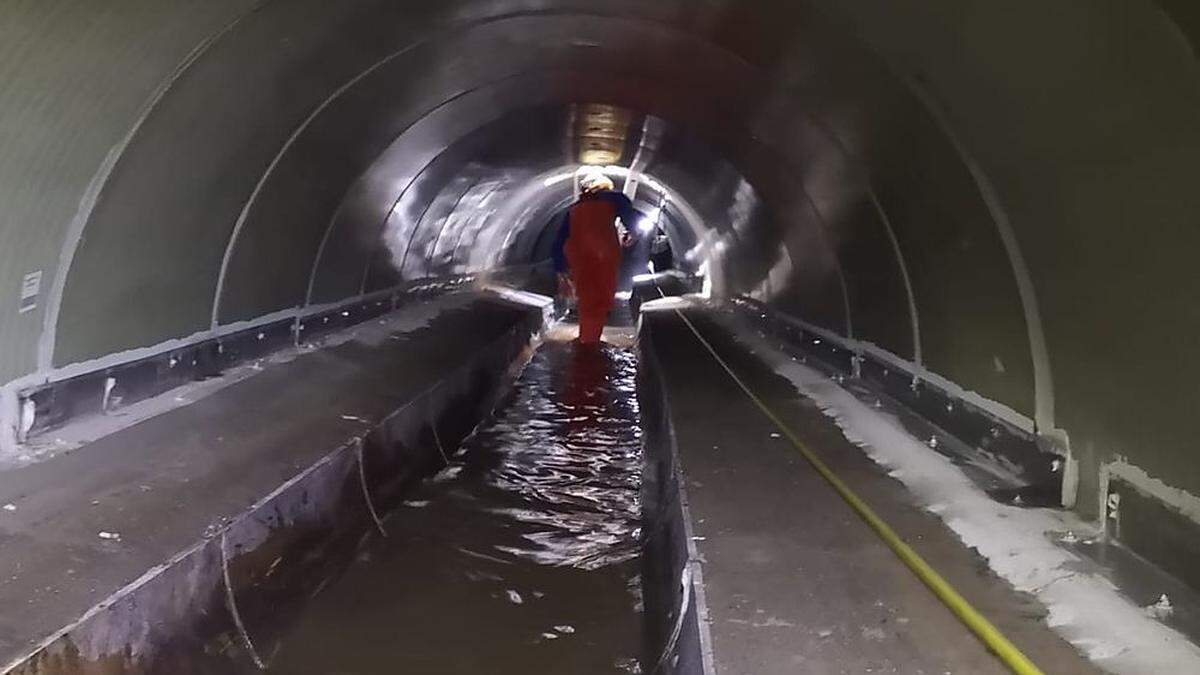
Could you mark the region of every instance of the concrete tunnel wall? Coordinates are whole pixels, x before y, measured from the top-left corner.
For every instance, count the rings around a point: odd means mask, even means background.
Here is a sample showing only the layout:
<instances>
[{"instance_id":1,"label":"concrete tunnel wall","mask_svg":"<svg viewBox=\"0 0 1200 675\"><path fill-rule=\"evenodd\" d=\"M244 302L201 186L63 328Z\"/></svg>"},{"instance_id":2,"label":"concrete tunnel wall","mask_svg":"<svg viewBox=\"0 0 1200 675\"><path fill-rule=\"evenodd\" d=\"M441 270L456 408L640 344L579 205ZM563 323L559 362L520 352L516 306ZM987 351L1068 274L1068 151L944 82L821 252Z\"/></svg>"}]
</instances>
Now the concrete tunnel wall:
<instances>
[{"instance_id":1,"label":"concrete tunnel wall","mask_svg":"<svg viewBox=\"0 0 1200 675\"><path fill-rule=\"evenodd\" d=\"M99 367L139 348L151 350L411 279L528 262L542 228L570 188L545 179L576 164L589 136L577 118L590 103L628 112L619 164L637 160L694 215L672 212L673 238L707 262L718 295L752 294L792 316L879 348L991 401L1007 418L1040 433L1077 463L1078 508L1096 516L1109 475L1118 476L1200 520L1200 465L1190 421L1200 400L1200 362L1193 348L1200 325L1200 276L1193 271L1200 193L1191 186L1200 155L1200 77L1195 48L1197 13L1188 3L1132 0L1057 3L977 0L751 2L514 0L468 1L178 0L11 0L0 7L0 369L5 439L12 439L18 391L89 363Z\"/></svg>"}]
</instances>

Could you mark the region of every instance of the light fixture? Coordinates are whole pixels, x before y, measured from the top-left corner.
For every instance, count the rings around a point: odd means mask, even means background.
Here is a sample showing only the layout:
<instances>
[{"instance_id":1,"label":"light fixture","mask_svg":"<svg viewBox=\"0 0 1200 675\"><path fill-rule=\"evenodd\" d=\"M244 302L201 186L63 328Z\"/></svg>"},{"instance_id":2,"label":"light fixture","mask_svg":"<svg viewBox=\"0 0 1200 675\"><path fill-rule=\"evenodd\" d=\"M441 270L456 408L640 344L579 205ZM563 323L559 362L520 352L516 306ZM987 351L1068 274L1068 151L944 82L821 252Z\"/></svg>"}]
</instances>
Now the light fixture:
<instances>
[{"instance_id":1,"label":"light fixture","mask_svg":"<svg viewBox=\"0 0 1200 675\"><path fill-rule=\"evenodd\" d=\"M640 233L644 235L650 234L656 227L661 217L662 212L661 208L656 207L639 221L637 227Z\"/></svg>"}]
</instances>

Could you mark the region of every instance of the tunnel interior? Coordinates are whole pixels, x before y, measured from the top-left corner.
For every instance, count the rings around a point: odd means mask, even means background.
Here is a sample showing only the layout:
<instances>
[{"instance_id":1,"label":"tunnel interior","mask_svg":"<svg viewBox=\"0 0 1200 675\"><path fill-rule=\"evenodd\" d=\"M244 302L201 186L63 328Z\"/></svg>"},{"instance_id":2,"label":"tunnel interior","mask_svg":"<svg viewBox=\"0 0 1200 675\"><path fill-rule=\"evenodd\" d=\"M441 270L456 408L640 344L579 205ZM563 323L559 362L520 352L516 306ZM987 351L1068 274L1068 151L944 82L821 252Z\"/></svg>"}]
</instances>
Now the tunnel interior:
<instances>
[{"instance_id":1,"label":"tunnel interior","mask_svg":"<svg viewBox=\"0 0 1200 675\"><path fill-rule=\"evenodd\" d=\"M1200 396L1194 337L1200 329L1200 278L1194 268L1200 195L1190 184L1200 153L1200 83L1195 10L1167 0L1070 3L1048 10L1042 2L826 0L797 2L508 0L443 2L256 0L180 3L23 0L0 7L0 160L0 456L8 461L66 405L68 384L84 376L122 384L116 368L235 336L322 317L422 283L543 274L560 216L577 195L580 170L603 170L667 236L676 268L712 303L747 302L828 341L853 360L870 359L1026 437L1054 461L1056 504L1102 524L1115 516L1114 493L1148 503L1113 535L1178 567L1200 534L1200 460L1191 421ZM1164 552L1153 543L1162 527L1188 542Z\"/></svg>"}]
</instances>

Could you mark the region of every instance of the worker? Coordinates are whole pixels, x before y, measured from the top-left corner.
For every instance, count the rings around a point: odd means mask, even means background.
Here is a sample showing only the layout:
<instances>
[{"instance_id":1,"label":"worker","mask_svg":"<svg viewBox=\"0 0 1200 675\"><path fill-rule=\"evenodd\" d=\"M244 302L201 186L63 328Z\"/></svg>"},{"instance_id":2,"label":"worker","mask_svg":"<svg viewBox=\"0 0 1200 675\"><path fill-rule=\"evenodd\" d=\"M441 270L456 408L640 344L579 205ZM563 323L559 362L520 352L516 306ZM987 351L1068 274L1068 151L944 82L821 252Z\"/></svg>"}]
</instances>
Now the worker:
<instances>
[{"instance_id":1,"label":"worker","mask_svg":"<svg viewBox=\"0 0 1200 675\"><path fill-rule=\"evenodd\" d=\"M650 272L663 272L672 268L674 264L672 251L668 237L661 228L657 228L652 237L650 247Z\"/></svg>"},{"instance_id":2,"label":"worker","mask_svg":"<svg viewBox=\"0 0 1200 675\"><path fill-rule=\"evenodd\" d=\"M593 173L582 178L580 197L567 211L555 242L554 263L559 282L560 293L576 297L579 320L579 343L587 345L598 344L617 289L622 246L633 245L632 228L637 219L637 213L628 197L614 190L613 182L601 173ZM622 232L618 232L617 217L623 222Z\"/></svg>"}]
</instances>

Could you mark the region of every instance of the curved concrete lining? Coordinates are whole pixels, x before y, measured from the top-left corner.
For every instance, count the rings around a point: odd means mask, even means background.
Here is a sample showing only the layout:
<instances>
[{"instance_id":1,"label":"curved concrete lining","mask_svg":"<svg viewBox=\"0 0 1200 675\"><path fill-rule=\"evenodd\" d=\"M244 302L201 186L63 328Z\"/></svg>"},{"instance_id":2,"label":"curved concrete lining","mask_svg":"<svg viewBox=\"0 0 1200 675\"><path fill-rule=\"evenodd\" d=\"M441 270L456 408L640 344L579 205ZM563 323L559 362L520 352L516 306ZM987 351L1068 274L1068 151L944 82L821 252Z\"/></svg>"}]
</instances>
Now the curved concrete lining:
<instances>
[{"instance_id":1,"label":"curved concrete lining","mask_svg":"<svg viewBox=\"0 0 1200 675\"><path fill-rule=\"evenodd\" d=\"M978 0L746 2L521 0L214 2L164 8L130 0L98 5L80 0L8 4L0 17L0 242L0 441L10 448L22 422L17 393L79 363L106 363L311 304L335 303L410 278L527 263L566 186L529 190L546 171L579 163L591 134L577 123L598 105L621 111L609 133L621 167L635 162L689 204L704 228L694 236L676 233L719 296L751 295L778 311L910 366L913 373L1006 411L1071 459L1081 511L1098 516L1108 464L1128 465L1184 495L1200 493L1190 418L1199 400L1200 362L1194 352L1200 277L1192 271L1200 195L1189 182L1200 155L1200 68L1186 11L1151 0L1073 5L1047 12L1043 2Z\"/></svg>"}]
</instances>

